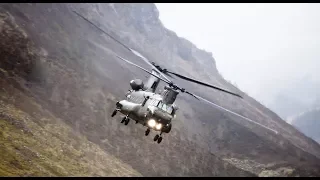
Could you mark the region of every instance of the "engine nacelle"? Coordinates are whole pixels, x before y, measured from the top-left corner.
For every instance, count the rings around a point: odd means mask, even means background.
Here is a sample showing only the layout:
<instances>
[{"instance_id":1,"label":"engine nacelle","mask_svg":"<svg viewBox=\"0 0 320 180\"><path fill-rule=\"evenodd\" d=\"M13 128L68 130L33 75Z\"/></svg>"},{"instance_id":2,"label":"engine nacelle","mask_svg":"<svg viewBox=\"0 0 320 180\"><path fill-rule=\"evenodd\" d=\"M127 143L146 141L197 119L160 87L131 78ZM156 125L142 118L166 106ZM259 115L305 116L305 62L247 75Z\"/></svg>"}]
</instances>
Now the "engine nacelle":
<instances>
[{"instance_id":1,"label":"engine nacelle","mask_svg":"<svg viewBox=\"0 0 320 180\"><path fill-rule=\"evenodd\" d=\"M172 88L168 86L165 86L165 89L162 94L163 96L163 103L168 104L173 104L177 97L177 95L180 93L176 90L175 90Z\"/></svg>"},{"instance_id":2,"label":"engine nacelle","mask_svg":"<svg viewBox=\"0 0 320 180\"><path fill-rule=\"evenodd\" d=\"M138 79L134 79L136 80L131 80L130 83L131 88L135 91L137 91L144 88L144 84L142 80Z\"/></svg>"}]
</instances>

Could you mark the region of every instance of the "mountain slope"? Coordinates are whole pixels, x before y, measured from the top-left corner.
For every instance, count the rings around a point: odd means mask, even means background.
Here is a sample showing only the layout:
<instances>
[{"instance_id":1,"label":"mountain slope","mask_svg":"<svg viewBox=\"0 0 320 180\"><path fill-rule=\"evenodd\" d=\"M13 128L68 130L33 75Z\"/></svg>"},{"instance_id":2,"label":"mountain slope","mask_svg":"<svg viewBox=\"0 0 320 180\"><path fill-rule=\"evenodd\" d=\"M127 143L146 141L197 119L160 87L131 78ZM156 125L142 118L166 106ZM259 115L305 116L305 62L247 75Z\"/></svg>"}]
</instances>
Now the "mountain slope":
<instances>
[{"instance_id":1,"label":"mountain slope","mask_svg":"<svg viewBox=\"0 0 320 180\"><path fill-rule=\"evenodd\" d=\"M1 45L2 49L1 54L1 65L4 65L7 70L0 68L0 143L1 141L0 154L1 159L0 168L0 176L141 176L141 174L134 170L130 166L104 151L97 145L87 140L87 138L73 130L62 121L38 103L25 88L15 81L15 78L19 78L16 73L24 73L23 70L29 70L27 67L30 59L38 56L33 54L33 48L27 38L25 33L15 25L14 19L6 14L0 13L1 35L2 40ZM10 69L11 62L20 64L21 70ZM12 40L10 46L3 44L7 40ZM10 59L3 53L10 53ZM22 47L16 51L14 46Z\"/></svg>"},{"instance_id":2,"label":"mountain slope","mask_svg":"<svg viewBox=\"0 0 320 180\"><path fill-rule=\"evenodd\" d=\"M177 101L180 108L178 117L173 124L172 131L164 136L163 142L159 145L153 142L151 137L144 137L144 128L133 124L122 126L119 122L120 117L110 118L116 101L122 99L129 86L129 81L134 78L145 78L145 74L137 69L118 61L114 54L116 53L146 68L150 68L127 50L74 14L71 10L76 10L87 17L122 41L140 52L147 58L175 71L243 94L240 90L225 81L219 74L211 53L200 50L187 40L178 37L175 33L164 28L158 17L158 12L153 4L0 4L1 59L0 63L3 85L1 91L14 93L6 83L18 90L14 95L26 96L25 103L36 103L55 118L47 123L59 119L56 126L66 128L89 141L103 152L117 157L124 163L114 167L119 171L119 175L128 175L127 169L132 175L159 176L309 176L320 175L319 168L320 146L286 123L275 114L248 96L241 100L225 94L177 80L178 84L219 104L275 129L280 132L278 135L261 128L200 102L193 98L181 94ZM32 109L27 105L20 107L25 114L42 113L40 109ZM23 104L17 98L7 103L13 107ZM101 171L90 169L86 175L103 175ZM36 116L25 123L42 122L41 116ZM85 160L74 158L72 153L68 157L82 164ZM4 94L2 99L11 99L12 95ZM109 168L98 163L97 169ZM77 175L77 172L67 171L72 175ZM87 142L84 140L73 140L77 142ZM40 131L37 127L31 131ZM132 165L132 171L126 164ZM51 136L46 139L51 142Z\"/></svg>"},{"instance_id":3,"label":"mountain slope","mask_svg":"<svg viewBox=\"0 0 320 180\"><path fill-rule=\"evenodd\" d=\"M120 161L113 156L105 152L98 146L90 142L84 137L74 132L59 119L55 117L49 112L44 109L31 98L26 96L7 82L1 80L0 84L3 88L0 91L0 127L1 131L0 138L1 143L0 154L1 159L0 170L0 176L141 176L141 174L134 170L128 165Z\"/></svg>"}]
</instances>

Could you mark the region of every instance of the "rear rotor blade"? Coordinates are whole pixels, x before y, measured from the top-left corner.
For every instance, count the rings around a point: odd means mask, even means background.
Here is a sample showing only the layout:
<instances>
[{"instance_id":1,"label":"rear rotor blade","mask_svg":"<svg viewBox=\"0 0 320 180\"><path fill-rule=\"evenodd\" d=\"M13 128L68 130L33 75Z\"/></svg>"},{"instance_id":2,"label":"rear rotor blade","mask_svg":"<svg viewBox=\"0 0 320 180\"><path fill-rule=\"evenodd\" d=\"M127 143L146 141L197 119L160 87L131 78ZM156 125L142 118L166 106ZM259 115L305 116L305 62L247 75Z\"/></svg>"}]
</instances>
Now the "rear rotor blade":
<instances>
[{"instance_id":1,"label":"rear rotor blade","mask_svg":"<svg viewBox=\"0 0 320 180\"><path fill-rule=\"evenodd\" d=\"M197 96L187 91L184 93L186 93L192 96L198 100L200 100Z\"/></svg>"},{"instance_id":2,"label":"rear rotor blade","mask_svg":"<svg viewBox=\"0 0 320 180\"><path fill-rule=\"evenodd\" d=\"M182 79L193 82L199 84L203 85L207 87L213 88L217 90L224 91L222 92L228 93L235 96L242 98L243 97L239 95L229 91L223 89L212 85L201 82L197 80L192 79L181 75L173 72L167 71L167 72L172 74Z\"/></svg>"},{"instance_id":3,"label":"rear rotor blade","mask_svg":"<svg viewBox=\"0 0 320 180\"><path fill-rule=\"evenodd\" d=\"M227 109L216 104L204 98L194 94L188 92L188 94L189 94L195 97L199 100L201 99L202 100L220 109L230 113L239 117L243 118L245 120L255 124L259 126L274 132L274 133L278 134L278 131L277 131L266 126L252 120L239 114Z\"/></svg>"}]
</instances>

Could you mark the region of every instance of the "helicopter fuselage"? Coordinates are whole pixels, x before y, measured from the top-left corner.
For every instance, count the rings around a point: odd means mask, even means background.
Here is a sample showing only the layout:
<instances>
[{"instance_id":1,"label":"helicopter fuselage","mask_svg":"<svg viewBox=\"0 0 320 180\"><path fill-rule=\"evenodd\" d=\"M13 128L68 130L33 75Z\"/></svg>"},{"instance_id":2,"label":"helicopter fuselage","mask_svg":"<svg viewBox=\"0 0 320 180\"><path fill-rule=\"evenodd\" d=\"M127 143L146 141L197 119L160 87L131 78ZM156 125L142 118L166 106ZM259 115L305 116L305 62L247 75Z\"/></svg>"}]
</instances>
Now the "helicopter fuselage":
<instances>
[{"instance_id":1,"label":"helicopter fuselage","mask_svg":"<svg viewBox=\"0 0 320 180\"><path fill-rule=\"evenodd\" d=\"M175 117L175 112L176 110L174 104L165 104L163 101L162 95L151 92L140 90L135 91L130 89L126 95L126 99L121 101L117 102L116 107L117 105L117 110L128 118L129 118L149 128L150 129L167 133L169 133L172 125L171 124L172 119Z\"/></svg>"}]
</instances>

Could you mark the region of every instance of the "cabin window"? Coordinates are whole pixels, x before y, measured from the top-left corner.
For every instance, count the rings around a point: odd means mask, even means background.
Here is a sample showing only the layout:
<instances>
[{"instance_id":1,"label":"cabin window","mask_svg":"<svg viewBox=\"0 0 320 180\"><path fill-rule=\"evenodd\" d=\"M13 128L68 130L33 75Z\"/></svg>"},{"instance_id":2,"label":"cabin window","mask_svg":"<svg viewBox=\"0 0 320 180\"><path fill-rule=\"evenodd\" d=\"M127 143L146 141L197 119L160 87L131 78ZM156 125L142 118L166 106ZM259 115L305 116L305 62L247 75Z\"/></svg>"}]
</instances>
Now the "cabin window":
<instances>
[{"instance_id":1,"label":"cabin window","mask_svg":"<svg viewBox=\"0 0 320 180\"><path fill-rule=\"evenodd\" d=\"M149 101L151 102L149 104L153 106L154 104L154 99L150 99Z\"/></svg>"},{"instance_id":2,"label":"cabin window","mask_svg":"<svg viewBox=\"0 0 320 180\"><path fill-rule=\"evenodd\" d=\"M155 100L154 106L157 106L159 104L159 100Z\"/></svg>"},{"instance_id":3,"label":"cabin window","mask_svg":"<svg viewBox=\"0 0 320 180\"><path fill-rule=\"evenodd\" d=\"M136 96L132 96L132 102L137 103L139 103L139 98Z\"/></svg>"},{"instance_id":4,"label":"cabin window","mask_svg":"<svg viewBox=\"0 0 320 180\"><path fill-rule=\"evenodd\" d=\"M149 99L150 102L149 103L150 105L154 105L154 100L153 99Z\"/></svg>"},{"instance_id":5,"label":"cabin window","mask_svg":"<svg viewBox=\"0 0 320 180\"><path fill-rule=\"evenodd\" d=\"M144 99L143 97L139 97L139 103L143 103Z\"/></svg>"},{"instance_id":6,"label":"cabin window","mask_svg":"<svg viewBox=\"0 0 320 180\"><path fill-rule=\"evenodd\" d=\"M173 110L172 106L167 106L167 112L171 114L172 114Z\"/></svg>"},{"instance_id":7,"label":"cabin window","mask_svg":"<svg viewBox=\"0 0 320 180\"><path fill-rule=\"evenodd\" d=\"M162 109L165 111L167 111L167 105L165 104L163 104Z\"/></svg>"}]
</instances>

